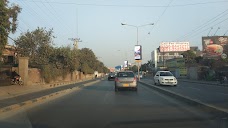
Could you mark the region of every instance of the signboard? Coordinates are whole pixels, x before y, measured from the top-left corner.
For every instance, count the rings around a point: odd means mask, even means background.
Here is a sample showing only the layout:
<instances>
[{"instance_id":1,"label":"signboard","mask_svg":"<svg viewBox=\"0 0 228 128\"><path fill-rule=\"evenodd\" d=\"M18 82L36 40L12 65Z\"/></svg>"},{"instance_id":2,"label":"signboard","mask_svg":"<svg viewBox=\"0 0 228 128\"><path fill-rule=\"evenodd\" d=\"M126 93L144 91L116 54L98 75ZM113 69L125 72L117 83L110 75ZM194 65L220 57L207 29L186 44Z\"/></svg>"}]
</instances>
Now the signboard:
<instances>
[{"instance_id":1,"label":"signboard","mask_svg":"<svg viewBox=\"0 0 228 128\"><path fill-rule=\"evenodd\" d=\"M168 68L174 68L185 67L185 59L183 58L173 58L175 59L170 59L166 61L166 64Z\"/></svg>"},{"instance_id":2,"label":"signboard","mask_svg":"<svg viewBox=\"0 0 228 128\"><path fill-rule=\"evenodd\" d=\"M179 72L180 76L187 76L187 68L183 67L181 68L179 68Z\"/></svg>"},{"instance_id":3,"label":"signboard","mask_svg":"<svg viewBox=\"0 0 228 128\"><path fill-rule=\"evenodd\" d=\"M202 37L202 42L204 57L211 58L222 58L220 57L225 55L224 54L228 52L226 48L224 48L228 46L228 36L211 36L209 37Z\"/></svg>"},{"instance_id":4,"label":"signboard","mask_svg":"<svg viewBox=\"0 0 228 128\"><path fill-rule=\"evenodd\" d=\"M127 68L128 66L128 61L124 61L124 68Z\"/></svg>"},{"instance_id":5,"label":"signboard","mask_svg":"<svg viewBox=\"0 0 228 128\"><path fill-rule=\"evenodd\" d=\"M190 47L189 42L163 42L161 43L160 44L160 52L177 52L190 50Z\"/></svg>"},{"instance_id":6,"label":"signboard","mask_svg":"<svg viewBox=\"0 0 228 128\"><path fill-rule=\"evenodd\" d=\"M140 45L135 45L134 52L134 59L137 60L142 60L142 46Z\"/></svg>"}]
</instances>

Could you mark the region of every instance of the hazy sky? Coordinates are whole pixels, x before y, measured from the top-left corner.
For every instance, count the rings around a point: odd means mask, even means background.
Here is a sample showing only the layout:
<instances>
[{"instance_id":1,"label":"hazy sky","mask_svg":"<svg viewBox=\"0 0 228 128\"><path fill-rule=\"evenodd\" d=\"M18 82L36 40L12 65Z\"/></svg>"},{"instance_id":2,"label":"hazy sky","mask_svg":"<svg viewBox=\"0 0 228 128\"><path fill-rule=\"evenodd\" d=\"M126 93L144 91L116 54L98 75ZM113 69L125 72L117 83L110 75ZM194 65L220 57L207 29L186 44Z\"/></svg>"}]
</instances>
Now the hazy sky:
<instances>
[{"instance_id":1,"label":"hazy sky","mask_svg":"<svg viewBox=\"0 0 228 128\"><path fill-rule=\"evenodd\" d=\"M55 46L65 46L69 45L73 46L73 42L68 39L79 37L83 42L79 42L79 48L83 48L86 47L92 49L98 58L108 67L114 67L123 64L126 59L133 64L134 58L133 50L136 43L136 28L128 26L122 26L121 23L138 26L153 23L156 25L150 26L139 27L139 44L142 45L143 55L143 62L147 62L150 58L151 51L157 48L162 41L189 41L191 46L199 46L200 50L202 46L201 36L207 36L211 28L213 27L209 35L224 35L228 30L228 0L146 0L9 0L9 2L18 4L22 9L18 19L19 26L16 33L9 36L16 38L22 33L28 30L32 31L39 27L54 28L54 35L58 38L54 39ZM12 40L8 42L12 44Z\"/></svg>"}]
</instances>

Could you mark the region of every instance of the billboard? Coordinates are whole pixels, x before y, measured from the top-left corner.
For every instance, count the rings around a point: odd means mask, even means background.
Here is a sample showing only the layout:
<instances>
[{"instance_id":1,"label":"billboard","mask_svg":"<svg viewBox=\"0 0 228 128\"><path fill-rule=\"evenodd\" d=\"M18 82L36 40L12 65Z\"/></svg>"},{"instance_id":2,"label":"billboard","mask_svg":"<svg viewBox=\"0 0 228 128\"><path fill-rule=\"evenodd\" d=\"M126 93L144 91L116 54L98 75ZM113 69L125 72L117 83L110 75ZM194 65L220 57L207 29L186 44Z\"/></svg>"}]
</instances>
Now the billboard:
<instances>
[{"instance_id":1,"label":"billboard","mask_svg":"<svg viewBox=\"0 0 228 128\"><path fill-rule=\"evenodd\" d=\"M185 59L183 58L173 58L175 59L170 59L166 61L166 66L169 68L176 68L185 67Z\"/></svg>"},{"instance_id":2,"label":"billboard","mask_svg":"<svg viewBox=\"0 0 228 128\"><path fill-rule=\"evenodd\" d=\"M226 54L224 53L228 53L227 49L224 47L227 47L228 45L228 36L210 36L208 37L202 37L202 41L203 51L204 57L211 58L220 58Z\"/></svg>"},{"instance_id":3,"label":"billboard","mask_svg":"<svg viewBox=\"0 0 228 128\"><path fill-rule=\"evenodd\" d=\"M160 52L180 52L190 50L190 47L189 42L163 42L161 43L160 44Z\"/></svg>"},{"instance_id":4,"label":"billboard","mask_svg":"<svg viewBox=\"0 0 228 128\"><path fill-rule=\"evenodd\" d=\"M128 61L124 61L124 68L128 68Z\"/></svg>"},{"instance_id":5,"label":"billboard","mask_svg":"<svg viewBox=\"0 0 228 128\"><path fill-rule=\"evenodd\" d=\"M135 45L134 52L134 59L137 60L142 60L142 46L140 45Z\"/></svg>"}]
</instances>

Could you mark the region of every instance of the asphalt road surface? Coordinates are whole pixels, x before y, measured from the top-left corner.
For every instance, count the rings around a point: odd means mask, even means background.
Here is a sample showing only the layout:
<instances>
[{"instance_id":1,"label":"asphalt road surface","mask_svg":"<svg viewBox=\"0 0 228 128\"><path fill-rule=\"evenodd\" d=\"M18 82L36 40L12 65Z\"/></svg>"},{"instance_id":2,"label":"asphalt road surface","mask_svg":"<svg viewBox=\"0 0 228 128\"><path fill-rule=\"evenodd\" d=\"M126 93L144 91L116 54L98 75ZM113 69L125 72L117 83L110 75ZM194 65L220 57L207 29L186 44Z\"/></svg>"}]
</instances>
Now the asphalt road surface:
<instances>
[{"instance_id":1,"label":"asphalt road surface","mask_svg":"<svg viewBox=\"0 0 228 128\"><path fill-rule=\"evenodd\" d=\"M81 82L75 84L71 84L57 87L44 90L38 91L39 92L34 92L22 95L17 96L10 98L0 100L0 106L1 108L15 104L20 103L25 101L30 100L44 96L52 93L67 89L72 88L76 86L79 86L86 83L97 80L98 79L92 79L94 80L90 80Z\"/></svg>"},{"instance_id":2,"label":"asphalt road surface","mask_svg":"<svg viewBox=\"0 0 228 128\"><path fill-rule=\"evenodd\" d=\"M211 114L202 111L193 106L189 106L172 98L159 93L151 89L139 84L137 92L130 90L122 90L118 92L114 92L114 82L111 81L104 80L99 83L81 88L82 89L52 101L40 105L19 113L10 117L0 120L0 127L27 128L27 127L36 128L223 128L224 123L222 122L221 117L217 117Z\"/></svg>"},{"instance_id":3,"label":"asphalt road surface","mask_svg":"<svg viewBox=\"0 0 228 128\"><path fill-rule=\"evenodd\" d=\"M176 92L182 95L187 96L193 99L197 99L199 101L213 105L224 109L228 109L228 88L223 86L210 85L197 83L192 83L188 82L178 81L178 86L174 87L170 86L158 86L160 87L171 91ZM151 78L149 79L145 78L147 79L142 79L143 82L148 83L154 85L154 83L152 79Z\"/></svg>"}]
</instances>

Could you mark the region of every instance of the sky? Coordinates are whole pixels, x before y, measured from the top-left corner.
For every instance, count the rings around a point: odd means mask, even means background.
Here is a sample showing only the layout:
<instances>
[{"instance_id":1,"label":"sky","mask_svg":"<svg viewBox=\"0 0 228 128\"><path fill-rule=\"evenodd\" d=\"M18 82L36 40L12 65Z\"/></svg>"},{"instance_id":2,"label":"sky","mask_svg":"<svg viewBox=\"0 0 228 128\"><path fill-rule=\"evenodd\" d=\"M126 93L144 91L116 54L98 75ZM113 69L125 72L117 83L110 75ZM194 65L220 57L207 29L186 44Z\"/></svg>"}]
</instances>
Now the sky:
<instances>
[{"instance_id":1,"label":"sky","mask_svg":"<svg viewBox=\"0 0 228 128\"><path fill-rule=\"evenodd\" d=\"M201 51L202 49L202 36L213 35L228 35L228 0L147 0L9 0L10 4L18 4L22 9L22 10L18 18L18 28L16 33L10 35L14 40L22 33L35 30L38 27L45 27L47 30L53 28L55 38L54 43L56 47L67 46L73 46L73 42L68 38L80 38L79 48L88 48L92 49L98 59L104 63L108 67L114 67L118 65L123 65L125 60L129 60L129 63L134 63L134 47L137 43L137 28L130 25L143 27L138 27L138 44L142 46L142 63L145 63L151 59L151 52L160 46L159 45L162 41L169 42L186 41L190 42L190 46L198 46ZM8 39L10 44L14 44L12 40ZM121 23L129 24L127 25L121 25ZM155 25L147 25L153 23Z\"/></svg>"}]
</instances>

